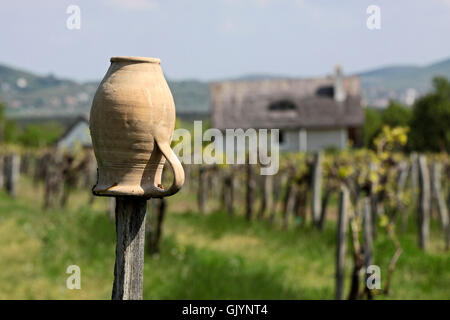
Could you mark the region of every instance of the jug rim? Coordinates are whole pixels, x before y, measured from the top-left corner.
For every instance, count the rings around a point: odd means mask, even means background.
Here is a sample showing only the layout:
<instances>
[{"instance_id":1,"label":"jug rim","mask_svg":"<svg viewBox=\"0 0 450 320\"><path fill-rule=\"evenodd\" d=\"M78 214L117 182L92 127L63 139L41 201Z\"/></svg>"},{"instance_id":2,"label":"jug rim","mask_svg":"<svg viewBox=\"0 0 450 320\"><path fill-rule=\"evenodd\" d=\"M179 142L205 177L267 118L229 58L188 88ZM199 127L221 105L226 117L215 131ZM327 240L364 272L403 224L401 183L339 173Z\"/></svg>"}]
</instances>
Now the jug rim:
<instances>
[{"instance_id":1,"label":"jug rim","mask_svg":"<svg viewBox=\"0 0 450 320\"><path fill-rule=\"evenodd\" d=\"M110 58L110 62L140 62L155 63L160 64L161 62L161 60L157 58L144 57L132 56L115 56Z\"/></svg>"}]
</instances>

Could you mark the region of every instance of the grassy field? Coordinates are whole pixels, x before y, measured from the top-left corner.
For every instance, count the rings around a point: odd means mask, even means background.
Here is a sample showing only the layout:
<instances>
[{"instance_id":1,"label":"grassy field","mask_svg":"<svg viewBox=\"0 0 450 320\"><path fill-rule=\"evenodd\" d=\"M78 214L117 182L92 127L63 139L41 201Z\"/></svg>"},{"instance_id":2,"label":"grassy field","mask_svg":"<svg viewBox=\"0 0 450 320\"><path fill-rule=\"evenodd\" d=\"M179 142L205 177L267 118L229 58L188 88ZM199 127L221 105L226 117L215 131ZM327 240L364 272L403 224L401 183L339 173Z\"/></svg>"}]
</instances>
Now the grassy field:
<instances>
[{"instance_id":1,"label":"grassy field","mask_svg":"<svg viewBox=\"0 0 450 320\"><path fill-rule=\"evenodd\" d=\"M286 231L259 221L248 224L240 214L232 218L221 212L201 215L195 211L195 198L183 191L170 199L164 227L161 255L152 257L146 254L144 274L144 299L333 299L334 290L335 222L331 218L323 233L309 227L295 228ZM42 210L42 186L33 186L27 178L21 178L19 192L16 200L0 192L0 299L109 299L112 289L115 242L115 226L106 213L107 199L97 198L92 206L88 205L88 191L76 191L69 200L68 209ZM450 299L450 253L444 253L443 236L436 222L432 224L432 236L430 250L425 253L417 248L414 224L412 219L409 230L400 239L404 252L394 273L390 296L379 296L384 299ZM394 249L390 241L381 234L375 242L375 263L381 267L382 281ZM66 267L74 264L81 268L81 290L67 290L66 285ZM348 275L351 271L350 256L347 261Z\"/></svg>"}]
</instances>

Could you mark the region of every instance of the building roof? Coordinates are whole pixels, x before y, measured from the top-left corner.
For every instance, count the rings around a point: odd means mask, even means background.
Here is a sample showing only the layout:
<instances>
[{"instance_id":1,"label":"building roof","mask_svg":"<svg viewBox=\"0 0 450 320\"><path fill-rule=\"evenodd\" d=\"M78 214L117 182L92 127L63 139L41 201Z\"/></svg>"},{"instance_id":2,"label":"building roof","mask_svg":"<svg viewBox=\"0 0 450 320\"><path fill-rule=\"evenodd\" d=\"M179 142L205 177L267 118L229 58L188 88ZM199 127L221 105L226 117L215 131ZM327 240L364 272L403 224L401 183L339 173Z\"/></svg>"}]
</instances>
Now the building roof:
<instances>
[{"instance_id":1,"label":"building roof","mask_svg":"<svg viewBox=\"0 0 450 320\"><path fill-rule=\"evenodd\" d=\"M358 127L362 125L364 117L361 104L360 85L359 77L354 76L349 77L342 77L342 87L345 92L345 99L340 102L334 98L335 78L331 77L304 79L272 79L256 81L229 81L212 83L210 87L211 95L212 123L214 127L219 129L234 128L265 128L269 129L347 127Z\"/></svg>"},{"instance_id":2,"label":"building roof","mask_svg":"<svg viewBox=\"0 0 450 320\"><path fill-rule=\"evenodd\" d=\"M69 149L74 147L78 144L84 147L91 147L92 143L89 130L89 123L86 117L82 116L78 116L66 130L63 134L54 144L59 148L64 148Z\"/></svg>"}]
</instances>

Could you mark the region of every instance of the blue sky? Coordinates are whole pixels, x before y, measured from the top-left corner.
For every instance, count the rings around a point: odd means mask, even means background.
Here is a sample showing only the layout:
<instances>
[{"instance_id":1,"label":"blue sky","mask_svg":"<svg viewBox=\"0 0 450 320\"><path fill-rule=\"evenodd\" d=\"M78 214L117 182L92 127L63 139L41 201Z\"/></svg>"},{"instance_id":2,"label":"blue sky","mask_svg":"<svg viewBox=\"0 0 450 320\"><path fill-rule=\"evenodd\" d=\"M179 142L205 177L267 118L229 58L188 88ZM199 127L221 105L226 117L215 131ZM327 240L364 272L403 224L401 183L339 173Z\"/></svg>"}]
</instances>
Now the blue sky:
<instances>
[{"instance_id":1,"label":"blue sky","mask_svg":"<svg viewBox=\"0 0 450 320\"><path fill-rule=\"evenodd\" d=\"M204 80L219 79L253 73L268 73L295 76L315 76L329 73L336 63L343 64L344 72L350 73L392 64L425 64L450 57L450 0L328 0L90 0L15 0L2 3L0 11L0 62L43 74L53 73L58 76L84 80L101 79L106 71L110 56L125 55L159 57L166 75L173 79L194 78ZM381 8L381 30L368 30L366 26L366 8L373 3ZM67 15L66 10L71 3L81 8L81 30L69 30L66 26Z\"/></svg>"}]
</instances>

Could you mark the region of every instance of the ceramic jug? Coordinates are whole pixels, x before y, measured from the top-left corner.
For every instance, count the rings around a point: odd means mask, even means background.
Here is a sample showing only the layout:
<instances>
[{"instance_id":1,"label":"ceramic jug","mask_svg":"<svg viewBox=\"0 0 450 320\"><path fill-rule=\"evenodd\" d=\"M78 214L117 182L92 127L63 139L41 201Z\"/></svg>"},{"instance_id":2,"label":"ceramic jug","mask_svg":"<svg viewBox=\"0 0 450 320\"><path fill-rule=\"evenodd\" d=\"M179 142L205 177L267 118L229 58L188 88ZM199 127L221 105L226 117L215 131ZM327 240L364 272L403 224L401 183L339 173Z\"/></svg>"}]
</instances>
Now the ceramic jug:
<instances>
[{"instance_id":1,"label":"ceramic jug","mask_svg":"<svg viewBox=\"0 0 450 320\"><path fill-rule=\"evenodd\" d=\"M182 165L170 147L172 137L175 124L175 104L171 93L162 71L159 59L139 57L112 57L110 66L98 88L94 97L90 115L90 129L94 152L97 160L98 168L97 182L93 189L93 194L101 196L136 196L149 198L170 196L178 191L184 183L184 173ZM162 170L166 159L170 165L174 176L172 185L164 190L161 185Z\"/></svg>"}]
</instances>

